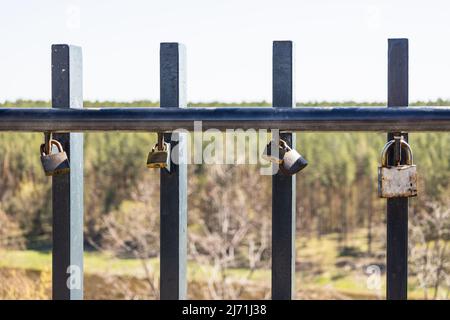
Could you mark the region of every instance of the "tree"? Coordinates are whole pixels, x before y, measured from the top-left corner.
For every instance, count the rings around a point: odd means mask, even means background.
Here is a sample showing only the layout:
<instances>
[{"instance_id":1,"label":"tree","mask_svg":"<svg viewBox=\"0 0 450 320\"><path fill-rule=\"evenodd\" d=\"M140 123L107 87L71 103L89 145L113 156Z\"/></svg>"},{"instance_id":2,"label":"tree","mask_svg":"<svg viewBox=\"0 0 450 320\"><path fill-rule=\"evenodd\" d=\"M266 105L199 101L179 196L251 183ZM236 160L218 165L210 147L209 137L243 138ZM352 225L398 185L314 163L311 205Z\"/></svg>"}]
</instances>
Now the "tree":
<instances>
[{"instance_id":1,"label":"tree","mask_svg":"<svg viewBox=\"0 0 450 320\"><path fill-rule=\"evenodd\" d=\"M425 299L431 298L436 299L441 298L448 299L450 292L450 252L449 248L450 236L450 211L449 207L450 201L443 204L434 202L429 204L427 210L420 211L418 214L414 215L410 225L410 233L411 235L409 244L410 258L410 264L413 273L417 278L419 284L423 289ZM429 296L430 291L433 294Z\"/></svg>"}]
</instances>

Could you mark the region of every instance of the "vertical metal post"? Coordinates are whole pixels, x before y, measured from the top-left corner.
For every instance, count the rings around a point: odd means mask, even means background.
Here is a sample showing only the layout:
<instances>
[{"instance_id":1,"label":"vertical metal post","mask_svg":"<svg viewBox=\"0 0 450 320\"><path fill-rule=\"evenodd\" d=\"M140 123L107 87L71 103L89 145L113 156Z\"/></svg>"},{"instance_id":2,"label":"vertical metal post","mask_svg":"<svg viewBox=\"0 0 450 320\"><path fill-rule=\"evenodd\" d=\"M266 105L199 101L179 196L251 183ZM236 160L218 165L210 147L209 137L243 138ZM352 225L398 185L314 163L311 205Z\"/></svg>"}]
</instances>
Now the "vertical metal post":
<instances>
[{"instance_id":1,"label":"vertical metal post","mask_svg":"<svg viewBox=\"0 0 450 320\"><path fill-rule=\"evenodd\" d=\"M83 299L83 133L63 133L54 135L54 139L58 140L62 145L70 160L70 173L56 176L52 180L53 243L52 258L52 296L54 300L70 300ZM80 47L62 44L52 46L52 107L62 109L83 107L82 86L82 52Z\"/></svg>"},{"instance_id":2,"label":"vertical metal post","mask_svg":"<svg viewBox=\"0 0 450 320\"><path fill-rule=\"evenodd\" d=\"M186 153L186 134L177 132L175 137L170 133L165 133L165 141L170 141L172 151L177 146L178 154L172 153L170 172L164 169L161 170L160 180L161 184L160 189L160 294L161 299L169 300L186 299L187 233L187 163L182 161ZM181 108L186 107L186 70L185 47L178 43L161 43L160 48L160 103L162 107L173 108Z\"/></svg>"},{"instance_id":3,"label":"vertical metal post","mask_svg":"<svg viewBox=\"0 0 450 320\"><path fill-rule=\"evenodd\" d=\"M408 198L394 198L392 199L387 199L387 300L407 300L408 236ZM408 39L389 39L388 44L388 107L399 106L404 107L408 106ZM391 162L394 158L394 149L388 156ZM395 133L388 133L388 141L392 139ZM408 137L407 133L402 133L406 140Z\"/></svg>"},{"instance_id":4,"label":"vertical metal post","mask_svg":"<svg viewBox=\"0 0 450 320\"><path fill-rule=\"evenodd\" d=\"M289 300L295 297L295 246L296 216L296 181L295 176L286 176L279 172L272 177L272 299L281 300ZM294 83L294 46L292 41L273 41L273 108L291 108L295 107ZM280 138L284 140L291 146L295 146L295 133L284 132L280 134Z\"/></svg>"}]
</instances>

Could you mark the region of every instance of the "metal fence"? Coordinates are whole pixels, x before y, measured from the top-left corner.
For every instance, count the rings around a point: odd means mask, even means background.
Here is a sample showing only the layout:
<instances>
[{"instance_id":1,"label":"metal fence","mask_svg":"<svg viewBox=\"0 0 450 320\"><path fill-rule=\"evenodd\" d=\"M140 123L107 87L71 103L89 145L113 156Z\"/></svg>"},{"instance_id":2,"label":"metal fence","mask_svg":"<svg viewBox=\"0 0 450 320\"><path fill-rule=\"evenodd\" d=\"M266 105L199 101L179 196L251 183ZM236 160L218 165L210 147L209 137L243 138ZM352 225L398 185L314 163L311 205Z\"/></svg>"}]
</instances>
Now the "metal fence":
<instances>
[{"instance_id":1,"label":"metal fence","mask_svg":"<svg viewBox=\"0 0 450 320\"><path fill-rule=\"evenodd\" d=\"M181 128L192 130L196 121L202 121L203 128L231 129L235 128L282 129L281 137L291 145L295 145L295 131L375 131L388 132L388 140L392 139L393 134L401 132L407 138L407 131L450 131L450 107L425 107L403 108L408 106L408 39L390 39L388 43L388 108L356 107L334 107L295 108L294 87L294 44L290 41L274 41L273 46L273 107L219 108L187 108L185 75L186 65L184 46L178 43L162 43L160 47L160 108L113 108L83 109L82 84L82 59L81 48L69 45L52 45L52 108L0 108L0 131L24 131L53 132L56 139L61 142L70 159L70 173L53 177L52 193L53 227L53 258L52 267L53 299L83 299L83 131L130 131L165 132L165 139L171 139L170 131ZM187 227L187 164L173 164L170 173L161 169L160 200L160 299L186 299ZM278 173L272 177L272 299L293 299L295 294L295 274L296 178ZM387 199L387 299L407 299L408 218L408 198ZM80 285L74 286L70 283L72 276L78 276L81 281ZM181 142L170 141L172 147Z\"/></svg>"}]
</instances>

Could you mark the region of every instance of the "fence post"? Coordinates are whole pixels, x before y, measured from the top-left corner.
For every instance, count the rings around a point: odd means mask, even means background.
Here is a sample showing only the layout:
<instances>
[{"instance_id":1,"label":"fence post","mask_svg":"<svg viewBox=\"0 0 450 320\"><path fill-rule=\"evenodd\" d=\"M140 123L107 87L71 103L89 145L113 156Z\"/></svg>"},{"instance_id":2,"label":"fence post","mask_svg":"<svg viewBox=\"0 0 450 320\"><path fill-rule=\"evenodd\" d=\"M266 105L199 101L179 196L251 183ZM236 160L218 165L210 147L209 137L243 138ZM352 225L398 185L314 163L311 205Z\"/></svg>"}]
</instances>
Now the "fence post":
<instances>
[{"instance_id":1,"label":"fence post","mask_svg":"<svg viewBox=\"0 0 450 320\"><path fill-rule=\"evenodd\" d=\"M185 155L186 141L186 133L177 133L173 137L171 133L165 133L165 141L170 141L172 149L178 145L178 154L172 153L170 173L162 168L160 178L160 299L171 300L186 299L187 231L187 165L185 161L180 162ZM184 45L177 43L161 43L160 48L160 103L163 108L181 108L186 107L186 72L185 49Z\"/></svg>"},{"instance_id":2,"label":"fence post","mask_svg":"<svg viewBox=\"0 0 450 320\"><path fill-rule=\"evenodd\" d=\"M392 199L387 199L387 300L407 300L408 236L408 198L394 198ZM408 107L408 39L388 39L388 107ZM388 141L393 139L394 133L388 133ZM394 158L393 150L388 156L389 160ZM406 140L408 139L408 135L403 133Z\"/></svg>"},{"instance_id":3,"label":"fence post","mask_svg":"<svg viewBox=\"0 0 450 320\"><path fill-rule=\"evenodd\" d=\"M83 133L62 133L54 134L54 138L60 141L70 160L70 173L52 177L52 183L53 244L52 255L52 299L57 300L70 300L83 299ZM62 44L52 46L52 108L65 109L83 107L82 87L82 52L80 47Z\"/></svg>"},{"instance_id":4,"label":"fence post","mask_svg":"<svg viewBox=\"0 0 450 320\"><path fill-rule=\"evenodd\" d=\"M272 299L281 300L289 300L295 297L295 246L296 216L296 183L295 176L285 176L279 172L272 177ZM273 108L291 108L295 107L294 83L294 45L292 41L273 41ZM295 133L284 132L280 134L280 138L285 140L291 146L295 146Z\"/></svg>"}]
</instances>

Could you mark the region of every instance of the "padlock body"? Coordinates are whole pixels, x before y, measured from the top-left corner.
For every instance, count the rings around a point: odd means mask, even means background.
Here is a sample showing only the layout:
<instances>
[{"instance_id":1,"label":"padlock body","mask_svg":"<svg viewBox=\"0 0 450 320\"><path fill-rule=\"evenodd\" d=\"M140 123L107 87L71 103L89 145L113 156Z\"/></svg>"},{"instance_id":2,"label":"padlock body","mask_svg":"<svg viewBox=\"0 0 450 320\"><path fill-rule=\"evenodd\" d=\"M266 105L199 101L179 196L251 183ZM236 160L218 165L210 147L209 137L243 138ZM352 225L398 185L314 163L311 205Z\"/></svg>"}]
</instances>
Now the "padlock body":
<instances>
[{"instance_id":1,"label":"padlock body","mask_svg":"<svg viewBox=\"0 0 450 320\"><path fill-rule=\"evenodd\" d=\"M41 160L44 172L46 176L52 176L56 175L63 174L70 172L70 167L68 159L66 152L62 152L54 153L47 155L41 155Z\"/></svg>"},{"instance_id":2,"label":"padlock body","mask_svg":"<svg viewBox=\"0 0 450 320\"><path fill-rule=\"evenodd\" d=\"M306 167L308 164L307 160L302 157L295 149L292 149L284 153L283 160L280 166L280 170L283 174L288 175L293 175L297 173Z\"/></svg>"},{"instance_id":3,"label":"padlock body","mask_svg":"<svg viewBox=\"0 0 450 320\"><path fill-rule=\"evenodd\" d=\"M378 191L380 198L385 198L412 197L417 196L417 173L415 165L402 165L398 166L389 166L385 167L381 166L378 169Z\"/></svg>"},{"instance_id":4,"label":"padlock body","mask_svg":"<svg viewBox=\"0 0 450 320\"><path fill-rule=\"evenodd\" d=\"M170 171L170 159L169 152L166 150L152 150L148 155L147 163L147 167L150 168L158 168L160 169L165 168Z\"/></svg>"}]
</instances>

